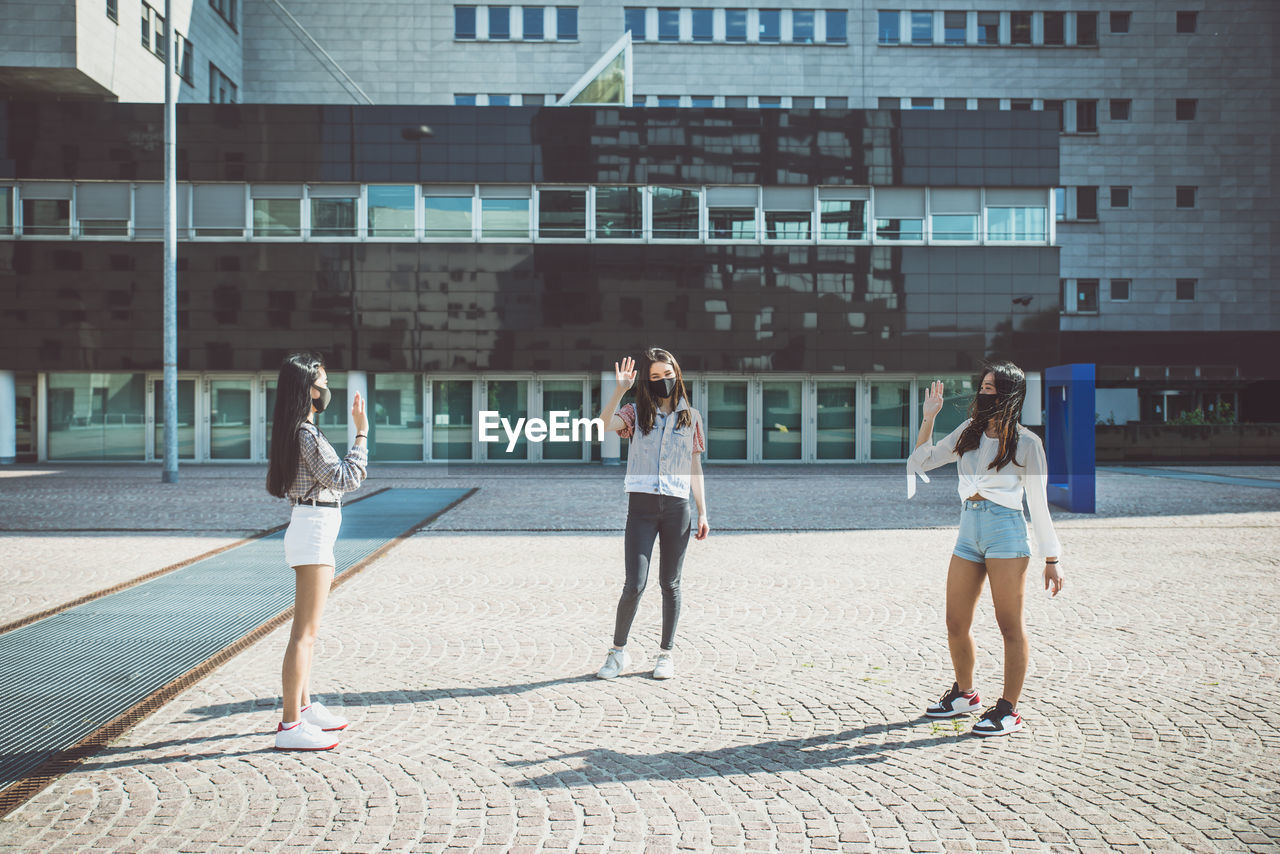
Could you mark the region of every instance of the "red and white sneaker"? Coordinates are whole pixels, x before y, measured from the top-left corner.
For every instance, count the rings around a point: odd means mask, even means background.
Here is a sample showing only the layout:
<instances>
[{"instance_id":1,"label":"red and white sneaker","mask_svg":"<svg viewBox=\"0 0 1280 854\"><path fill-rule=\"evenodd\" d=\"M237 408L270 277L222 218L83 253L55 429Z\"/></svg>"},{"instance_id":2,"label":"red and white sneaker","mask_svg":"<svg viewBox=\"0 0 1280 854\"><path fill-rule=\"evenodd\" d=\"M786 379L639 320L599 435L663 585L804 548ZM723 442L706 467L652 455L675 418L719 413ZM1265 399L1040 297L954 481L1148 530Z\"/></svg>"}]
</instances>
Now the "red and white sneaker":
<instances>
[{"instance_id":1,"label":"red and white sneaker","mask_svg":"<svg viewBox=\"0 0 1280 854\"><path fill-rule=\"evenodd\" d=\"M329 750L337 746L338 740L303 720L286 727L283 722L279 723L275 737L275 749L279 750L302 751L320 751Z\"/></svg>"},{"instance_id":2,"label":"red and white sneaker","mask_svg":"<svg viewBox=\"0 0 1280 854\"><path fill-rule=\"evenodd\" d=\"M976 689L966 693L960 691L957 683L953 682L952 688L943 695L938 702L928 707L925 712L926 716L937 718L949 718L971 713L981 709L981 701Z\"/></svg>"},{"instance_id":3,"label":"red and white sneaker","mask_svg":"<svg viewBox=\"0 0 1280 854\"><path fill-rule=\"evenodd\" d=\"M1006 699L1000 698L995 706L985 712L971 730L973 734L980 736L994 736L1007 735L1022 729L1025 725L1021 717Z\"/></svg>"},{"instance_id":4,"label":"red and white sneaker","mask_svg":"<svg viewBox=\"0 0 1280 854\"><path fill-rule=\"evenodd\" d=\"M301 719L323 731L330 732L344 730L350 723L345 719L329 711L319 701L314 701L301 710Z\"/></svg>"}]
</instances>

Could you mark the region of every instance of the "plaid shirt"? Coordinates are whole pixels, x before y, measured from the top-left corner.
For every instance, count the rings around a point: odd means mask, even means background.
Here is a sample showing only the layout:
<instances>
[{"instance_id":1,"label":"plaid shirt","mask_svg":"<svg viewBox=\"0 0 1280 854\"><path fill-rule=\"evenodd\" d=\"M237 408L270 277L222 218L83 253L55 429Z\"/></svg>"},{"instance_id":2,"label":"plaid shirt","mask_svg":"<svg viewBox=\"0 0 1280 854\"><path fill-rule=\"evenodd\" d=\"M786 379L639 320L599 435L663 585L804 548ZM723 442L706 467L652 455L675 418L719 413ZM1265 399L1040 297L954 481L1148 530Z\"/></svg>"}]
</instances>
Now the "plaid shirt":
<instances>
[{"instance_id":1,"label":"plaid shirt","mask_svg":"<svg viewBox=\"0 0 1280 854\"><path fill-rule=\"evenodd\" d=\"M355 443L344 459L338 457L336 451L314 424L307 422L300 427L299 440L300 460L293 482L287 491L287 497L294 502L299 500L340 501L343 493L356 490L367 475L367 449L362 445Z\"/></svg>"}]
</instances>

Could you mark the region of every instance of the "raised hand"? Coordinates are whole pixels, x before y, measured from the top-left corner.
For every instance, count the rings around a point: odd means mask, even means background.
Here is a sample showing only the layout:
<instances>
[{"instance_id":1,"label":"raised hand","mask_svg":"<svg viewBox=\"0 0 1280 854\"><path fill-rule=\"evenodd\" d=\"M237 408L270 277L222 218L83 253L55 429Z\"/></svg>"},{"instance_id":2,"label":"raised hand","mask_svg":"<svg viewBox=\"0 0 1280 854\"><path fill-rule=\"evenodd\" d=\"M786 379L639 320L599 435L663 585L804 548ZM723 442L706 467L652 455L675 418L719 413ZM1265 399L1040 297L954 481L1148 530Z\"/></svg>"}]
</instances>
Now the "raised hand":
<instances>
[{"instance_id":1,"label":"raised hand","mask_svg":"<svg viewBox=\"0 0 1280 854\"><path fill-rule=\"evenodd\" d=\"M941 410L943 403L943 398L944 382L935 380L931 385L928 393L923 403L923 414L926 419L934 418Z\"/></svg>"},{"instance_id":2,"label":"raised hand","mask_svg":"<svg viewBox=\"0 0 1280 854\"><path fill-rule=\"evenodd\" d=\"M357 433L368 433L369 424L364 401L359 392L355 392L352 402L351 413L352 422L356 428Z\"/></svg>"},{"instance_id":3,"label":"raised hand","mask_svg":"<svg viewBox=\"0 0 1280 854\"><path fill-rule=\"evenodd\" d=\"M625 390L631 388L634 384L637 373L635 369L635 362L633 358L628 356L623 358L621 364L615 361L615 379L618 386Z\"/></svg>"}]
</instances>

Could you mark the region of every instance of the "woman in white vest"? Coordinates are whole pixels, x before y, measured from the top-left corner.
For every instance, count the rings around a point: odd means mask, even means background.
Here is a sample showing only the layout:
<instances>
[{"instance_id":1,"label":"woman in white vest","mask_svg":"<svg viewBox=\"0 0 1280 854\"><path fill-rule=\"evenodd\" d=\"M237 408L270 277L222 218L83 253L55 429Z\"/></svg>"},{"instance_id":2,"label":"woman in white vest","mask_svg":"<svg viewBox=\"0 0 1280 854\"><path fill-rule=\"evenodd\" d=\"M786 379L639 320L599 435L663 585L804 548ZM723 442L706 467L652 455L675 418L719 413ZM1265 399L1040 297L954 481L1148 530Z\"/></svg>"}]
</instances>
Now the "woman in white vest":
<instances>
[{"instance_id":1,"label":"woman in white vest","mask_svg":"<svg viewBox=\"0 0 1280 854\"><path fill-rule=\"evenodd\" d=\"M645 589L655 538L660 542L659 580L663 598L663 619L660 649L653 672L655 680L674 677L673 644L680 611L680 574L691 528L690 495L697 506L697 540L705 539L709 533L700 457L706 446L700 412L690 407L680 368L673 355L659 348L649 348L643 353L639 372L630 356L615 364L616 384L611 398L606 402L600 417L606 428L630 440L624 489L628 494L628 514L625 532L625 583L617 610L613 645L597 675L601 679L616 678L631 662L625 648L641 595ZM634 385L638 372L647 378L637 388L635 402L618 409L623 394Z\"/></svg>"}]
</instances>

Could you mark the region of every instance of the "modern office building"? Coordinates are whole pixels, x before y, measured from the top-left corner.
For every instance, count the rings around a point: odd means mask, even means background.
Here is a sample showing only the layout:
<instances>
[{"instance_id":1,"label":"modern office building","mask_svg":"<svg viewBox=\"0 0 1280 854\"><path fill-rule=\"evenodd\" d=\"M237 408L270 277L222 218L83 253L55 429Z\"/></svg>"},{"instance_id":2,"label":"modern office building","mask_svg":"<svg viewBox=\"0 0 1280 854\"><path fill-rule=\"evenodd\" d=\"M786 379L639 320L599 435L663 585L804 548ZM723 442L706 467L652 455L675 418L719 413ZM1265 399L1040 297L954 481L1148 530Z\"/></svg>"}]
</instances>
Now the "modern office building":
<instances>
[{"instance_id":1,"label":"modern office building","mask_svg":"<svg viewBox=\"0 0 1280 854\"><path fill-rule=\"evenodd\" d=\"M1125 422L1229 405L1246 420L1279 421L1274 170L1276 6L1267 2L1183 3L1008 2L984 12L965 4L730 7L530 6L308 2L197 0L186 5L197 76L222 28L233 35L224 87L183 86L183 100L244 101L247 106L181 107L180 403L188 459L263 459L274 368L286 348L313 345L330 357L334 387L367 389L376 407L374 459L592 459L593 444L489 445L475 441L475 411L593 413L619 356L652 342L677 352L709 421L709 460L886 460L905 456L923 384L941 375L960 393L982 356L1009 355L1033 372L1074 360L1099 364L1099 416ZM58 66L58 79L2 106L1 245L12 257L0 315L0 421L7 382L14 383L20 452L49 459L155 459L160 361L159 108L155 106L47 102L52 98L157 101L156 91L112 90L79 48L101 4L77 3L75 50L46 64L4 43L3 79L40 78L31 68ZM140 12L135 0L104 4L120 18Z\"/></svg>"}]
</instances>

